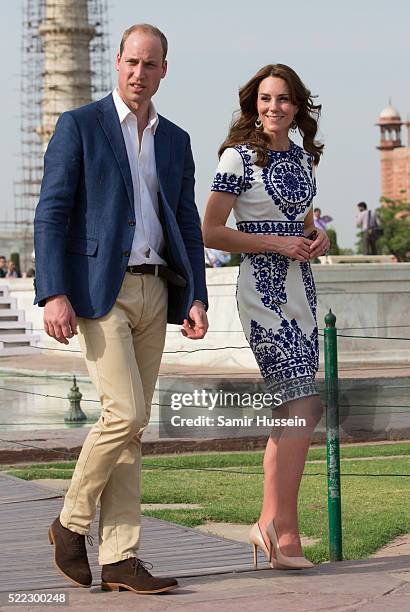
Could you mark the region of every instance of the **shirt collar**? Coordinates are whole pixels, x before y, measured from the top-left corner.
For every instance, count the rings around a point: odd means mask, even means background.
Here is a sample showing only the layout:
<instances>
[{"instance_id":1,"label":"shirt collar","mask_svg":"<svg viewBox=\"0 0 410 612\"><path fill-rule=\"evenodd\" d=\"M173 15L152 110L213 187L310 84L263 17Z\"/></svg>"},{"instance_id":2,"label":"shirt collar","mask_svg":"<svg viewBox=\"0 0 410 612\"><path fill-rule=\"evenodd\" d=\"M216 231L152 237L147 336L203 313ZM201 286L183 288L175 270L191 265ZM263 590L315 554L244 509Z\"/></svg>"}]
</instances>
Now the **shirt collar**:
<instances>
[{"instance_id":1,"label":"shirt collar","mask_svg":"<svg viewBox=\"0 0 410 612\"><path fill-rule=\"evenodd\" d=\"M112 93L115 106L119 117L120 123L122 123L126 120L128 116L135 116L119 95L117 88L115 88ZM154 135L159 122L159 118L153 103L150 100L148 122L146 127L150 129Z\"/></svg>"}]
</instances>

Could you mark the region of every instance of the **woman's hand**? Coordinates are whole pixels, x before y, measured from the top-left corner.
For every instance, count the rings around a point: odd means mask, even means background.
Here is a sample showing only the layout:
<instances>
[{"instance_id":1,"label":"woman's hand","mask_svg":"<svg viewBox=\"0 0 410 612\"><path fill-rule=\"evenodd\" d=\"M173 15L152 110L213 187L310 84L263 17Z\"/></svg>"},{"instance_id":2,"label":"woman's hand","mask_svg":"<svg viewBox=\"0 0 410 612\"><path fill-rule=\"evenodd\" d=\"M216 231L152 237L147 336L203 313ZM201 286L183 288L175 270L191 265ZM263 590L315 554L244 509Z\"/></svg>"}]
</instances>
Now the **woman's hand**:
<instances>
[{"instance_id":1,"label":"woman's hand","mask_svg":"<svg viewBox=\"0 0 410 612\"><path fill-rule=\"evenodd\" d=\"M303 236L272 236L273 242L271 250L294 260L297 260L303 262L310 259L311 247L314 242Z\"/></svg>"},{"instance_id":2,"label":"woman's hand","mask_svg":"<svg viewBox=\"0 0 410 612\"><path fill-rule=\"evenodd\" d=\"M330 247L330 241L327 234L325 230L316 229L317 235L313 242L311 243L310 248L310 254L309 258L312 259L326 254Z\"/></svg>"}]
</instances>

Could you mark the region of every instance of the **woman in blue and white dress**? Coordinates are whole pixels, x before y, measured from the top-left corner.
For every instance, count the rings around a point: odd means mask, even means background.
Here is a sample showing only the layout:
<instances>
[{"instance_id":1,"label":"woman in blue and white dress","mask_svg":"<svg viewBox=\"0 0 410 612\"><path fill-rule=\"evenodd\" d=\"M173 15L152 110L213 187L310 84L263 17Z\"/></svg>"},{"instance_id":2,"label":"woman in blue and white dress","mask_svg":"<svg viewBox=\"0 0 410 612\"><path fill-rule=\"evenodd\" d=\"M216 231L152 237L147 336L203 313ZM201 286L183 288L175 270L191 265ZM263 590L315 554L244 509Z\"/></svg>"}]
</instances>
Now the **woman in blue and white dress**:
<instances>
[{"instance_id":1,"label":"woman in blue and white dress","mask_svg":"<svg viewBox=\"0 0 410 612\"><path fill-rule=\"evenodd\" d=\"M274 416L297 416L306 419L306 426L298 430L289 426L273 430L267 444L264 460L264 496L260 518L251 529L250 540L254 546L255 561L258 546L262 548L272 566L282 569L311 567L312 563L303 557L298 526L297 501L300 482L312 433L322 414L322 406L315 383L315 377L318 367L318 336L316 318L316 295L310 260L328 251L329 241L325 231L315 229L312 202L316 189L314 169L319 161L324 146L315 141L321 105L314 105L310 93L292 68L281 64L264 66L240 91L240 112L219 152L220 158L206 210L203 231L206 246L242 253L237 288L237 305L243 329L270 392L281 394L282 405L275 409ZM288 138L288 130L298 130L303 138L303 149ZM225 226L231 210L237 222L237 230Z\"/></svg>"}]
</instances>

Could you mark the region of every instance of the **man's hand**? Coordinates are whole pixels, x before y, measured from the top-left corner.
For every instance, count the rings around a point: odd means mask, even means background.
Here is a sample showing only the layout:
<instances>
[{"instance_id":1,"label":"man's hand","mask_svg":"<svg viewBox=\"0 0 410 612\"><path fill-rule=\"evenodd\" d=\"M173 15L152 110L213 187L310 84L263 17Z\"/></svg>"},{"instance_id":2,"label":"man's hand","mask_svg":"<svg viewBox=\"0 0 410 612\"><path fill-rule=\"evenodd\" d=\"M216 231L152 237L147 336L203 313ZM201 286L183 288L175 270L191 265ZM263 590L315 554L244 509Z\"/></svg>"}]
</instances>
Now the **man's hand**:
<instances>
[{"instance_id":1,"label":"man's hand","mask_svg":"<svg viewBox=\"0 0 410 612\"><path fill-rule=\"evenodd\" d=\"M325 255L330 247L330 241L327 234L324 230L317 229L317 236L313 242L310 246L310 252L309 259L313 259L319 256Z\"/></svg>"},{"instance_id":2,"label":"man's hand","mask_svg":"<svg viewBox=\"0 0 410 612\"><path fill-rule=\"evenodd\" d=\"M206 312L203 304L197 301L194 301L189 312L189 319L185 319L181 331L183 335L191 339L203 339L208 329L208 321Z\"/></svg>"},{"instance_id":3,"label":"man's hand","mask_svg":"<svg viewBox=\"0 0 410 612\"><path fill-rule=\"evenodd\" d=\"M74 334L77 334L77 326L75 313L68 298L64 295L56 295L47 299L44 311L44 328L47 334L55 339L59 342L68 345L69 343L68 338L72 338Z\"/></svg>"}]
</instances>

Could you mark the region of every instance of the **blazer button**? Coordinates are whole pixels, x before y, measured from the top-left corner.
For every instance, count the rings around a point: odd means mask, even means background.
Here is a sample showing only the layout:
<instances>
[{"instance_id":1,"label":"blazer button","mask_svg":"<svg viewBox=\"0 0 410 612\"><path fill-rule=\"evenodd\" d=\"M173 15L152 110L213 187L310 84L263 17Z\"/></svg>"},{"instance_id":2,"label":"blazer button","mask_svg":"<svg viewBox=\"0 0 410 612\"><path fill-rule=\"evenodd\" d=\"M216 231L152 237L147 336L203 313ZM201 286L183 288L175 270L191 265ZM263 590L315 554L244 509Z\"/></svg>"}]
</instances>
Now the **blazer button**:
<instances>
[{"instance_id":1,"label":"blazer button","mask_svg":"<svg viewBox=\"0 0 410 612\"><path fill-rule=\"evenodd\" d=\"M124 251L123 254L125 257L129 257L130 255L130 251Z\"/></svg>"},{"instance_id":2,"label":"blazer button","mask_svg":"<svg viewBox=\"0 0 410 612\"><path fill-rule=\"evenodd\" d=\"M137 223L133 220L129 220L128 222L129 226L135 226L136 224Z\"/></svg>"}]
</instances>

